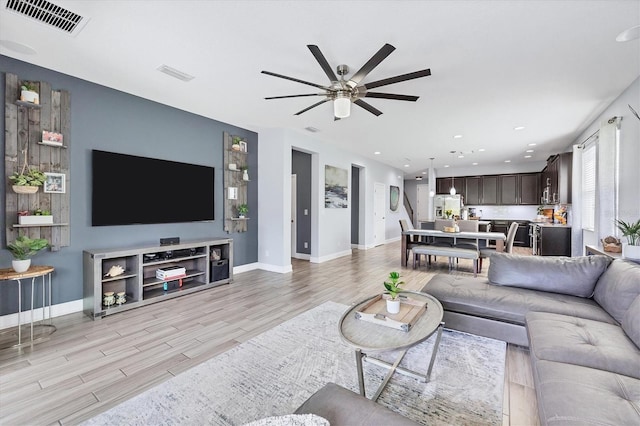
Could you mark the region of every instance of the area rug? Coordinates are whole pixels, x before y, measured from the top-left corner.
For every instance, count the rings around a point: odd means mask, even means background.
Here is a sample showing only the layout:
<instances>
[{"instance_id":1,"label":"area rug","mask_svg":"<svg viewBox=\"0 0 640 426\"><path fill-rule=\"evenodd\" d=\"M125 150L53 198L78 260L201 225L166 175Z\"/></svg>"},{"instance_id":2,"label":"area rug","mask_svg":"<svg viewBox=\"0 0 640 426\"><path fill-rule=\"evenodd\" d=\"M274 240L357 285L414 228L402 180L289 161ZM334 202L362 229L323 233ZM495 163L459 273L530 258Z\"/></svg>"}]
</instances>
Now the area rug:
<instances>
[{"instance_id":1,"label":"area rug","mask_svg":"<svg viewBox=\"0 0 640 426\"><path fill-rule=\"evenodd\" d=\"M358 392L354 350L340 339L337 323L348 306L327 302L277 326L87 421L84 425L178 425L240 425L265 417L291 413L312 394L329 381ZM502 404L506 343L499 341L444 329L430 383L426 383L396 373L379 398L379 403L421 424L436 425L498 425L502 423ZM401 365L417 371L426 372L435 336L409 350ZM386 374L386 369L364 362L364 372L367 395L373 395ZM395 354L390 352L376 356L394 362Z\"/></svg>"}]
</instances>

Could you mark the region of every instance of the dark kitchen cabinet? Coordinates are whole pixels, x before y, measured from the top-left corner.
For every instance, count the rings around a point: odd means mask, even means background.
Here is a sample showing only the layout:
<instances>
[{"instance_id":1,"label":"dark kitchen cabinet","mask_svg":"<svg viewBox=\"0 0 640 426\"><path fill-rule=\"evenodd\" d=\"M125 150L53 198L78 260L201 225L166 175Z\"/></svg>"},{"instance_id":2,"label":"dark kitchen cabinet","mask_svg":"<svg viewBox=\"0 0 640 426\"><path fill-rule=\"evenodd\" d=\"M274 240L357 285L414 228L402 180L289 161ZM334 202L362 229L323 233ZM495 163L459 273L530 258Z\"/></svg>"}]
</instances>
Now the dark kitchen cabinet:
<instances>
[{"instance_id":1,"label":"dark kitchen cabinet","mask_svg":"<svg viewBox=\"0 0 640 426\"><path fill-rule=\"evenodd\" d=\"M533 173L529 174L523 174L519 175L520 181L519 187L520 191L519 205L536 205L540 204L541 195L540 184L540 173Z\"/></svg>"},{"instance_id":2,"label":"dark kitchen cabinet","mask_svg":"<svg viewBox=\"0 0 640 426\"><path fill-rule=\"evenodd\" d=\"M519 204L519 179L518 175L499 175L499 182L500 204L505 205L514 205Z\"/></svg>"},{"instance_id":3,"label":"dark kitchen cabinet","mask_svg":"<svg viewBox=\"0 0 640 426\"><path fill-rule=\"evenodd\" d=\"M566 152L552 156L547 159L547 165L542 172L542 180L541 194L548 185L549 189L549 203L571 204L572 200L572 152Z\"/></svg>"},{"instance_id":4,"label":"dark kitchen cabinet","mask_svg":"<svg viewBox=\"0 0 640 426\"><path fill-rule=\"evenodd\" d=\"M482 197L481 204L486 205L498 205L498 176L483 176L482 181Z\"/></svg>"},{"instance_id":5,"label":"dark kitchen cabinet","mask_svg":"<svg viewBox=\"0 0 640 426\"><path fill-rule=\"evenodd\" d=\"M439 194L448 194L450 193L450 189L453 183L453 179L451 177L447 177L445 178L437 178L436 181L436 193Z\"/></svg>"},{"instance_id":6,"label":"dark kitchen cabinet","mask_svg":"<svg viewBox=\"0 0 640 426\"><path fill-rule=\"evenodd\" d=\"M465 204L470 205L477 205L481 204L482 198L481 186L482 182L482 177L465 177Z\"/></svg>"}]
</instances>

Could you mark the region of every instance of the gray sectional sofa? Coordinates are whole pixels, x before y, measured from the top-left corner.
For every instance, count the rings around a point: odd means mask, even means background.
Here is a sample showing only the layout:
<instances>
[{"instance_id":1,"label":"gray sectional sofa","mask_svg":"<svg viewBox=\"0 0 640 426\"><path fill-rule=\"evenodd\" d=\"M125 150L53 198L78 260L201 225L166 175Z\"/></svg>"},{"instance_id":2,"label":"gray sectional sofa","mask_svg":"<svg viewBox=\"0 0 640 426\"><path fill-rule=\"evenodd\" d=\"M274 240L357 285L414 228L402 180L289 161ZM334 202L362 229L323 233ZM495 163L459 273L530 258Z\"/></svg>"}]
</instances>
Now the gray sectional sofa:
<instances>
[{"instance_id":1,"label":"gray sectional sofa","mask_svg":"<svg viewBox=\"0 0 640 426\"><path fill-rule=\"evenodd\" d=\"M437 297L444 307L446 327L529 347L541 425L640 425L640 264L622 260L611 260L606 256L564 257L536 257L497 253L492 255L487 279L482 279L439 274L427 283L422 290Z\"/></svg>"}]
</instances>

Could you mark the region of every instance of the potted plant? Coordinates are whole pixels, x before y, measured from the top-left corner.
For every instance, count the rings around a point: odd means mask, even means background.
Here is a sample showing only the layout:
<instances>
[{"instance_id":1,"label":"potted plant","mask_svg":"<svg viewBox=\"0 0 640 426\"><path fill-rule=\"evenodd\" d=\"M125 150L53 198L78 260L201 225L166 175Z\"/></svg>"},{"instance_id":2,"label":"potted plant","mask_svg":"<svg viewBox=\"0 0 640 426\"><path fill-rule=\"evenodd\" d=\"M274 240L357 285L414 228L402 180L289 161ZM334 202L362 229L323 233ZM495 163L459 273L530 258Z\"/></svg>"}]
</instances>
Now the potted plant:
<instances>
[{"instance_id":1,"label":"potted plant","mask_svg":"<svg viewBox=\"0 0 640 426\"><path fill-rule=\"evenodd\" d=\"M12 189L17 193L34 193L38 191L38 187L43 185L46 180L46 177L44 173L35 168L28 168L26 162L25 164L20 172L16 172L9 176L9 180L13 183Z\"/></svg>"},{"instance_id":2,"label":"potted plant","mask_svg":"<svg viewBox=\"0 0 640 426\"><path fill-rule=\"evenodd\" d=\"M14 258L12 261L12 267L15 272L21 273L26 271L29 269L31 262L31 257L40 251L48 247L50 243L45 239L31 239L25 236L20 236L13 242L8 244L7 249L10 251Z\"/></svg>"},{"instance_id":3,"label":"potted plant","mask_svg":"<svg viewBox=\"0 0 640 426\"><path fill-rule=\"evenodd\" d=\"M28 211L18 212L18 223L21 225L53 224L53 217L50 211L45 209L37 209L30 215Z\"/></svg>"},{"instance_id":4,"label":"potted plant","mask_svg":"<svg viewBox=\"0 0 640 426\"><path fill-rule=\"evenodd\" d=\"M21 84L21 95L20 100L26 102L34 103L35 104L39 104L38 86L34 83L26 81Z\"/></svg>"},{"instance_id":5,"label":"potted plant","mask_svg":"<svg viewBox=\"0 0 640 426\"><path fill-rule=\"evenodd\" d=\"M236 151L240 151L240 144L241 138L236 136L235 135L232 139L232 149Z\"/></svg>"},{"instance_id":6,"label":"potted plant","mask_svg":"<svg viewBox=\"0 0 640 426\"><path fill-rule=\"evenodd\" d=\"M240 218L244 218L245 216L248 212L248 205L243 203L238 206L237 209L239 217Z\"/></svg>"},{"instance_id":7,"label":"potted plant","mask_svg":"<svg viewBox=\"0 0 640 426\"><path fill-rule=\"evenodd\" d=\"M634 223L630 222L628 223L618 219L616 221L618 229L622 232L622 235L627 237L627 243L622 245L622 254L623 258L636 260L640 260L640 219Z\"/></svg>"},{"instance_id":8,"label":"potted plant","mask_svg":"<svg viewBox=\"0 0 640 426\"><path fill-rule=\"evenodd\" d=\"M388 279L389 281L384 281L384 286L388 293L390 297L387 301L387 311L392 314L397 314L400 310L400 300L398 300L398 295L401 290L399 286L405 283L403 281L399 281L401 275L397 272L390 272Z\"/></svg>"}]
</instances>

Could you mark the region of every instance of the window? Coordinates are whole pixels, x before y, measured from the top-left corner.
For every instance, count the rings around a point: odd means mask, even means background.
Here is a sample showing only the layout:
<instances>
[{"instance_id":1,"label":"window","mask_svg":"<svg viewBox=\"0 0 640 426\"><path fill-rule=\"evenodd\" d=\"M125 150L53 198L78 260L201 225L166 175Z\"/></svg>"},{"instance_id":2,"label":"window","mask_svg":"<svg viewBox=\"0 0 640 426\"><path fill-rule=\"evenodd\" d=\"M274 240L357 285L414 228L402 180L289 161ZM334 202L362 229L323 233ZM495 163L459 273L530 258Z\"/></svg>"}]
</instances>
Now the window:
<instances>
[{"instance_id":1,"label":"window","mask_svg":"<svg viewBox=\"0 0 640 426\"><path fill-rule=\"evenodd\" d=\"M596 144L594 143L585 148L582 157L582 209L581 213L582 221L582 229L594 230L595 226L596 189Z\"/></svg>"}]
</instances>

